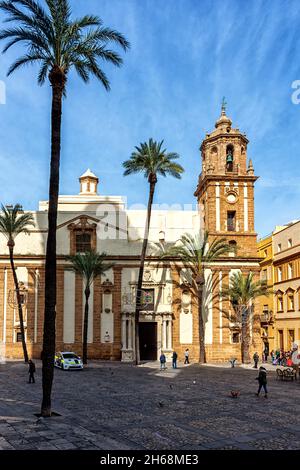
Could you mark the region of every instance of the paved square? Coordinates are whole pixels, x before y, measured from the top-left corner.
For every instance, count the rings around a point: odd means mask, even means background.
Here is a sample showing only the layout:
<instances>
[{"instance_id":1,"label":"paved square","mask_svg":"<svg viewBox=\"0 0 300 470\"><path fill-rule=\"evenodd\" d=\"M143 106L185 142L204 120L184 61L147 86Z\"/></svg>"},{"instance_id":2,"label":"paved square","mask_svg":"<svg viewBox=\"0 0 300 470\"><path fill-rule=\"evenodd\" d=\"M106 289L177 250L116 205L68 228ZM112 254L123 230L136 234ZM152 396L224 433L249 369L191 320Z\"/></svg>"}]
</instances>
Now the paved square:
<instances>
[{"instance_id":1,"label":"paved square","mask_svg":"<svg viewBox=\"0 0 300 470\"><path fill-rule=\"evenodd\" d=\"M276 380L275 370L268 373L269 398L255 396L257 371L250 369L192 365L188 366L179 365L177 370L168 369L160 372L157 363L137 367L113 362L91 362L84 371L62 371L56 369L53 394L53 410L63 416L47 419L37 419L33 414L39 412L41 396L41 363L37 361L36 384L28 384L27 366L19 362L10 362L0 365L0 449L100 449L104 450L149 449L181 450L214 449L300 449L300 382L281 382ZM229 395L231 390L240 390L240 398L232 399Z\"/></svg>"}]
</instances>

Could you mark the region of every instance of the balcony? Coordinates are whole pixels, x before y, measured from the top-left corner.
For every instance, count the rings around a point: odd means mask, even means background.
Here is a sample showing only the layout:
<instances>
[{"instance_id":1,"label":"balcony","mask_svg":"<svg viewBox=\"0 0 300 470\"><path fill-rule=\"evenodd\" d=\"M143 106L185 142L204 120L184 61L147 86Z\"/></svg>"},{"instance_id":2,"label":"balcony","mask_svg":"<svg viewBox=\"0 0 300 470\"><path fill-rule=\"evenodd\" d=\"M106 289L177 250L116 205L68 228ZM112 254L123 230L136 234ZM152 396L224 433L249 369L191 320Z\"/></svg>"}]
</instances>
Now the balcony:
<instances>
[{"instance_id":1,"label":"balcony","mask_svg":"<svg viewBox=\"0 0 300 470\"><path fill-rule=\"evenodd\" d=\"M268 324L266 325L272 324L274 323L274 319L272 310L263 310L262 314L260 316L260 320L261 324Z\"/></svg>"}]
</instances>

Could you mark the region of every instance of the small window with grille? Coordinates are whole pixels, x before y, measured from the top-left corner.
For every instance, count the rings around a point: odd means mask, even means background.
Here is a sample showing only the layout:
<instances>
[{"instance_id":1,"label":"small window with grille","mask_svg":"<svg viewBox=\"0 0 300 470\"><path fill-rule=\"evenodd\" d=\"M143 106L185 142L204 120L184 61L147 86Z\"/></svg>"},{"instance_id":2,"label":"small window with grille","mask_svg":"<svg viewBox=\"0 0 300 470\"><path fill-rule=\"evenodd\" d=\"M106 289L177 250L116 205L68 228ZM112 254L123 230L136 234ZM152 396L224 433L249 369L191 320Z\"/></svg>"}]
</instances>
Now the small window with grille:
<instances>
[{"instance_id":1,"label":"small window with grille","mask_svg":"<svg viewBox=\"0 0 300 470\"><path fill-rule=\"evenodd\" d=\"M16 342L22 342L22 333L21 332L17 332L16 335Z\"/></svg>"},{"instance_id":2,"label":"small window with grille","mask_svg":"<svg viewBox=\"0 0 300 470\"><path fill-rule=\"evenodd\" d=\"M87 232L78 232L80 233L76 233L76 252L79 253L84 253L92 250L91 242L91 233Z\"/></svg>"}]
</instances>

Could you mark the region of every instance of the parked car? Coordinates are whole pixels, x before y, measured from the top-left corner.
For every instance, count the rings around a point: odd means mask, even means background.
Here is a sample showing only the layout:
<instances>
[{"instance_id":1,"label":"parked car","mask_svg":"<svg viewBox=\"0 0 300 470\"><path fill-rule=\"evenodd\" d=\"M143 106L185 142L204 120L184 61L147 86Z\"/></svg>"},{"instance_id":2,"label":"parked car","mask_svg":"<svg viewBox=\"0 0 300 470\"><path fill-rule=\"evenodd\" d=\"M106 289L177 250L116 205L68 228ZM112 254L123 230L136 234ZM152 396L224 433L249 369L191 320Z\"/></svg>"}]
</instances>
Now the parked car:
<instances>
[{"instance_id":1,"label":"parked car","mask_svg":"<svg viewBox=\"0 0 300 470\"><path fill-rule=\"evenodd\" d=\"M55 355L54 365L59 368L63 370L79 369L83 369L83 363L80 357L73 352L57 352Z\"/></svg>"}]
</instances>

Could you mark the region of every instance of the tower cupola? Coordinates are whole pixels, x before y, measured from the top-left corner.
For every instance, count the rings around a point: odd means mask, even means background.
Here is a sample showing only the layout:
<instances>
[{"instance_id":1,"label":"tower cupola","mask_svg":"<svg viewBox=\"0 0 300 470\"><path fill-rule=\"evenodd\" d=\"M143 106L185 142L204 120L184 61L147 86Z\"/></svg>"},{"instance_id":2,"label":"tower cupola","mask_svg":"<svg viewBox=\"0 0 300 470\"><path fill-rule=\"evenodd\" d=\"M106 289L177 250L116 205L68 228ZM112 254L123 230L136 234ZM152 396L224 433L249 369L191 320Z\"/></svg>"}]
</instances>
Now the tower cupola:
<instances>
[{"instance_id":1,"label":"tower cupola","mask_svg":"<svg viewBox=\"0 0 300 470\"><path fill-rule=\"evenodd\" d=\"M93 196L97 195L97 188L99 181L98 177L89 169L79 178L80 186L80 195L89 195Z\"/></svg>"}]
</instances>

